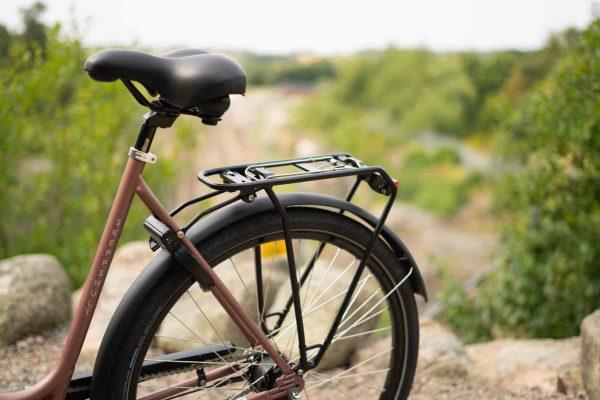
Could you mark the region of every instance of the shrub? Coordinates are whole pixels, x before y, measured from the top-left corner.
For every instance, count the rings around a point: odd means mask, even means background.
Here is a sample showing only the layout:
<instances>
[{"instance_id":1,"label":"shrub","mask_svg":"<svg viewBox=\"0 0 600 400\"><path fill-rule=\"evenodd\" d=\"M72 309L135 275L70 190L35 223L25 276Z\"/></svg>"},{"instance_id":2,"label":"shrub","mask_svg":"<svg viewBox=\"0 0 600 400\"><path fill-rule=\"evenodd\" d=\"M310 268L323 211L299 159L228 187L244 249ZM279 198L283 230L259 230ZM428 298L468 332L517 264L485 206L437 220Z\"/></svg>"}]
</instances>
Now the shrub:
<instances>
[{"instance_id":1,"label":"shrub","mask_svg":"<svg viewBox=\"0 0 600 400\"><path fill-rule=\"evenodd\" d=\"M425 150L419 146L413 146L407 152L401 167L395 169L394 176L398 179L399 185L398 197L403 200L412 202L418 206L435 212L441 215L448 216L457 212L467 199L469 191L477 181L477 176L465 170L461 165L460 157L456 151L450 148L443 147L433 150Z\"/></svg>"},{"instance_id":2,"label":"shrub","mask_svg":"<svg viewBox=\"0 0 600 400\"><path fill-rule=\"evenodd\" d=\"M81 69L87 55L77 40L61 36L61 30L57 27L46 31L42 49L39 43L24 43L20 35L10 36L10 61L0 66L0 90L6 100L0 103L0 204L3 214L0 224L0 258L24 253L41 252L53 254L64 263L75 287L82 283L85 277L125 163L127 149L133 143L143 109L138 106L121 85L93 83ZM176 150L186 138L178 137L169 144L167 153L157 165L147 169L149 182L159 186L158 195L167 196L174 187L165 182L174 177L178 167L184 162ZM127 241L139 237L141 222L148 212L141 207L133 208L127 226L137 225L135 230L125 229L122 240Z\"/></svg>"},{"instance_id":3,"label":"shrub","mask_svg":"<svg viewBox=\"0 0 600 400\"><path fill-rule=\"evenodd\" d=\"M466 296L459 290L450 291L446 297L449 308L444 317L471 341L496 336L566 337L577 334L581 319L600 305L600 247L597 242L600 237L600 83L600 21L595 21L583 35L577 48L561 64L544 89L531 96L513 123L506 144L507 154L521 162L522 166L503 180L497 187L498 205L506 224L503 234L503 250L500 268L474 295Z\"/></svg>"}]
</instances>

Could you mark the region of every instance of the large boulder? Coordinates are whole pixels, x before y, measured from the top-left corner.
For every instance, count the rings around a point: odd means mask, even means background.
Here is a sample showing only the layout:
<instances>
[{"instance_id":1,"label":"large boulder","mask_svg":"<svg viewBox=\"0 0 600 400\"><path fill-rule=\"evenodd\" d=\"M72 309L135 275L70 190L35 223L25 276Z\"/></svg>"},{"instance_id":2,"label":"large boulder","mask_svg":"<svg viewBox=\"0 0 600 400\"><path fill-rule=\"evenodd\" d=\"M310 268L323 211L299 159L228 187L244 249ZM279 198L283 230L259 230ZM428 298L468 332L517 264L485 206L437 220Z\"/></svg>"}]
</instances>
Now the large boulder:
<instances>
[{"instance_id":1,"label":"large boulder","mask_svg":"<svg viewBox=\"0 0 600 400\"><path fill-rule=\"evenodd\" d=\"M52 328L69 320L71 314L70 301L70 282L60 262L55 258L49 255L38 254L19 256L0 261L0 346L12 343L26 336L39 333L45 330Z\"/></svg>"},{"instance_id":2,"label":"large boulder","mask_svg":"<svg viewBox=\"0 0 600 400\"><path fill-rule=\"evenodd\" d=\"M586 317L581 324L582 354L582 375L583 383L589 395L591 400L600 400L600 308L592 314Z\"/></svg>"},{"instance_id":3,"label":"large boulder","mask_svg":"<svg viewBox=\"0 0 600 400\"><path fill-rule=\"evenodd\" d=\"M440 378L454 378L467 376L471 367L471 362L462 343L451 330L447 328L443 325L431 319L423 319L420 324L420 343L418 369L417 373Z\"/></svg>"},{"instance_id":4,"label":"large boulder","mask_svg":"<svg viewBox=\"0 0 600 400\"><path fill-rule=\"evenodd\" d=\"M467 353L474 364L474 372L479 376L507 390L514 391L533 389L540 391L548 396L556 392L564 392L581 389L580 372L580 350L581 340L577 337L566 339L504 339L466 346Z\"/></svg>"},{"instance_id":5,"label":"large boulder","mask_svg":"<svg viewBox=\"0 0 600 400\"><path fill-rule=\"evenodd\" d=\"M248 342L212 295L203 292L195 285L178 300L159 328L152 348L157 352L174 352L199 347L206 343L217 343L230 340L238 347L247 347ZM153 256L145 242L133 242L120 247L116 253L95 313L83 350L84 356L93 357L96 353L107 325L121 299L129 286ZM327 270L327 265L317 264L310 288L315 290L322 281L320 291L327 289L328 293L319 293L312 298L313 306L307 307L312 293L305 300L306 306L303 310L311 313L304 319L308 343L318 343L324 338L343 297L339 296L333 301L327 302L332 296L343 292L347 287L348 279L334 280L342 270L333 266L325 277L321 271ZM236 268L226 260L214 269L251 318L257 315L256 288L253 263L247 260L236 261ZM290 292L290 284L285 256L278 254L273 268L270 259L264 267L263 279L272 281L269 285L265 281L266 306L267 311L279 310L287 300ZM337 341L331 346L320 366L321 370L333 368L349 362L357 347L365 340L369 340L369 334ZM346 337L373 329L379 319L373 318L352 328L348 329L363 313L359 311L340 328ZM371 284L375 278L371 278L354 302L348 316L375 291ZM289 342L295 332L293 325L289 330L282 329L279 346L293 348ZM381 296L375 295L362 310L367 311ZM283 325L294 322L293 309ZM74 307L79 300L80 292L73 295ZM240 283L240 274L244 280L245 286ZM272 325L275 317L268 321Z\"/></svg>"}]
</instances>

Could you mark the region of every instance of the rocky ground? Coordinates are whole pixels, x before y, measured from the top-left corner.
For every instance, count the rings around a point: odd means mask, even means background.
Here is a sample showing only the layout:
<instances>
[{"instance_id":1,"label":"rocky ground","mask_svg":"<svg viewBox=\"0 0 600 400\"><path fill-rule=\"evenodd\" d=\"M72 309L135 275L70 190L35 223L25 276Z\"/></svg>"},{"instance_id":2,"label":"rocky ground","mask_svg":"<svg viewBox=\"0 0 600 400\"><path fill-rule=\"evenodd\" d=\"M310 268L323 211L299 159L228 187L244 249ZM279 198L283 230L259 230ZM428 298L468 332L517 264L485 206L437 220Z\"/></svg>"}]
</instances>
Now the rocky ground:
<instances>
[{"instance_id":1,"label":"rocky ground","mask_svg":"<svg viewBox=\"0 0 600 400\"><path fill-rule=\"evenodd\" d=\"M577 379L578 367L578 356L573 357L578 351L577 338L540 344L536 341L512 341L508 346L502 341L465 347L446 329L431 321L425 321L422 327L421 357L411 396L414 400L437 399L462 400L505 400L522 399L533 400L552 399L556 400L587 399ZM0 389L9 390L33 384L48 372L61 347L67 328L60 328L22 340L11 346L0 348ZM357 399L368 399L372 392L364 385L369 386L364 377L357 377L321 387L309 393L308 399L326 399L339 398L333 394L350 393ZM85 353L78 366L80 370L87 370L93 366L93 357ZM525 371L523 379L514 381L516 371ZM561 354L565 355L558 365L551 363ZM515 358L508 357L520 348L520 356ZM541 344L546 349L543 353Z\"/></svg>"},{"instance_id":2,"label":"rocky ground","mask_svg":"<svg viewBox=\"0 0 600 400\"><path fill-rule=\"evenodd\" d=\"M501 340L476 345L464 346L451 331L435 321L425 318L421 322L421 341L419 365L411 395L411 399L551 399L584 399L580 378L580 338L561 340ZM38 335L29 337L9 346L0 347L0 387L3 391L15 389L35 383L48 372L59 353L67 330L65 326ZM114 264L106 284L108 290L102 293L97 315L93 319L89 336L86 340L77 370L84 371L91 369L103 332L123 293L152 256L144 242L134 242L121 247L115 256ZM372 395L366 377L362 376L325 385L309 393L308 399L331 399L334 393L351 393L352 398L367 399ZM375 341L363 351L379 351L380 341ZM78 302L78 292L73 295L73 304Z\"/></svg>"},{"instance_id":3,"label":"rocky ground","mask_svg":"<svg viewBox=\"0 0 600 400\"><path fill-rule=\"evenodd\" d=\"M580 338L561 340L501 340L476 345L464 346L451 331L435 321L425 318L421 321L421 343L419 365L411 397L412 399L584 399L580 377ZM0 347L0 389L11 390L35 383L49 371L59 353L67 330L66 326L21 340L10 346ZM103 332L123 293L152 256L145 242L134 242L121 247L117 253L103 293L79 362L77 371L91 370ZM333 391L353 393L354 398L369 398L370 392L362 376L323 386L309 394L309 399L330 399ZM73 305L77 303L79 296L77 292L73 296ZM379 351L368 347L365 351ZM379 343L375 342L370 345L376 347Z\"/></svg>"}]
</instances>

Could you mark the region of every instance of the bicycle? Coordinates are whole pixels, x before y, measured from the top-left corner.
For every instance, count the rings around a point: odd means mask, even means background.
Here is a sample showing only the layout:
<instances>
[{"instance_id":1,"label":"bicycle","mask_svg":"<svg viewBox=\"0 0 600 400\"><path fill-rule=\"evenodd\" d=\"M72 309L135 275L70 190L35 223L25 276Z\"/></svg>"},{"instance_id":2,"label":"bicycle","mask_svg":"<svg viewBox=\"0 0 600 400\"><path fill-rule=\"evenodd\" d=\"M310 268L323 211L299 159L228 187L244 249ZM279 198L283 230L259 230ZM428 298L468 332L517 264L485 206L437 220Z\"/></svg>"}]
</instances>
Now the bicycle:
<instances>
[{"instance_id":1,"label":"bicycle","mask_svg":"<svg viewBox=\"0 0 600 400\"><path fill-rule=\"evenodd\" d=\"M0 394L0 400L75 399L165 399L202 397L253 400L310 398L311 391L326 390L326 398L354 398L345 382L368 391L369 398L407 399L416 368L419 329L415 294L428 298L417 265L405 245L385 223L397 193L397 183L380 167L369 166L346 153L214 168L199 172L198 179L213 191L183 203L169 213L142 178L144 167L158 160L150 150L157 128L169 128L180 115L197 116L206 125L216 125L229 107L231 95L246 93L246 73L237 62L226 56L190 49L175 51L160 57L132 50L105 50L90 56L83 67L92 79L105 82L121 81L141 106L148 108L135 143L128 153L129 157L84 287L83 293L57 365L47 377L33 387L17 392ZM152 250L162 249L124 296L106 331L92 373L72 374L129 211L136 194L152 214L144 223ZM348 178L356 179L344 200L315 193L276 193L276 187L304 182ZM388 200L379 219L351 202L362 182ZM231 197L206 207L181 227L174 218L180 211L222 195ZM209 333L202 337L190 327L190 311L178 315L179 304L195 304L194 318L201 318ZM224 309L226 317L211 321L207 316L205 296L211 296ZM344 343L353 343L351 354L331 355ZM224 281L224 274L234 272L239 279ZM132 82L138 82L152 98L148 99ZM181 337L164 334L165 325ZM242 305L239 298L253 300ZM307 323L315 315L319 321Z\"/></svg>"}]
</instances>

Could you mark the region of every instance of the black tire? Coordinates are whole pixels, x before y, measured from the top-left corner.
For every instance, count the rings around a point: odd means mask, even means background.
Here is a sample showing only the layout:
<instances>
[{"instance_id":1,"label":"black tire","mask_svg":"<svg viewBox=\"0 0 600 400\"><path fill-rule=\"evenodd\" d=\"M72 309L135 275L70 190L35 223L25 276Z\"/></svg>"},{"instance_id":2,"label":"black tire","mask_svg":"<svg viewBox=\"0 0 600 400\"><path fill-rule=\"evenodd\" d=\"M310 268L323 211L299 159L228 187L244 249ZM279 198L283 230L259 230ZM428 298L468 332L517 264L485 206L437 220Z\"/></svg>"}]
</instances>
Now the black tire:
<instances>
[{"instance_id":1,"label":"black tire","mask_svg":"<svg viewBox=\"0 0 600 400\"><path fill-rule=\"evenodd\" d=\"M145 291L146 297L135 310L129 310L130 314L136 316L130 320L120 343L102 343L115 352L110 365L96 365L95 371L100 368L110 372L100 385L94 381L91 392L93 400L133 399L136 395L138 377L143 359L160 324L172 306L193 283L190 274L182 268L174 267L167 277ZM410 391L416 367L419 341L419 329L417 308L412 287L406 282L388 298L393 326L394 355L390 359L393 366L388 374L385 386L387 390L380 395L380 399L406 399ZM295 207L288 210L293 237L313 237L317 240L328 240L340 248L358 256L371 236L371 231L353 219L326 210L303 207ZM212 235L197 246L207 261L213 266L242 250L249 249L256 245L259 239L265 237L281 239L283 235L280 216L273 210L247 218ZM407 274L384 241L380 239L375 246L369 266L382 286L391 291Z\"/></svg>"}]
</instances>

